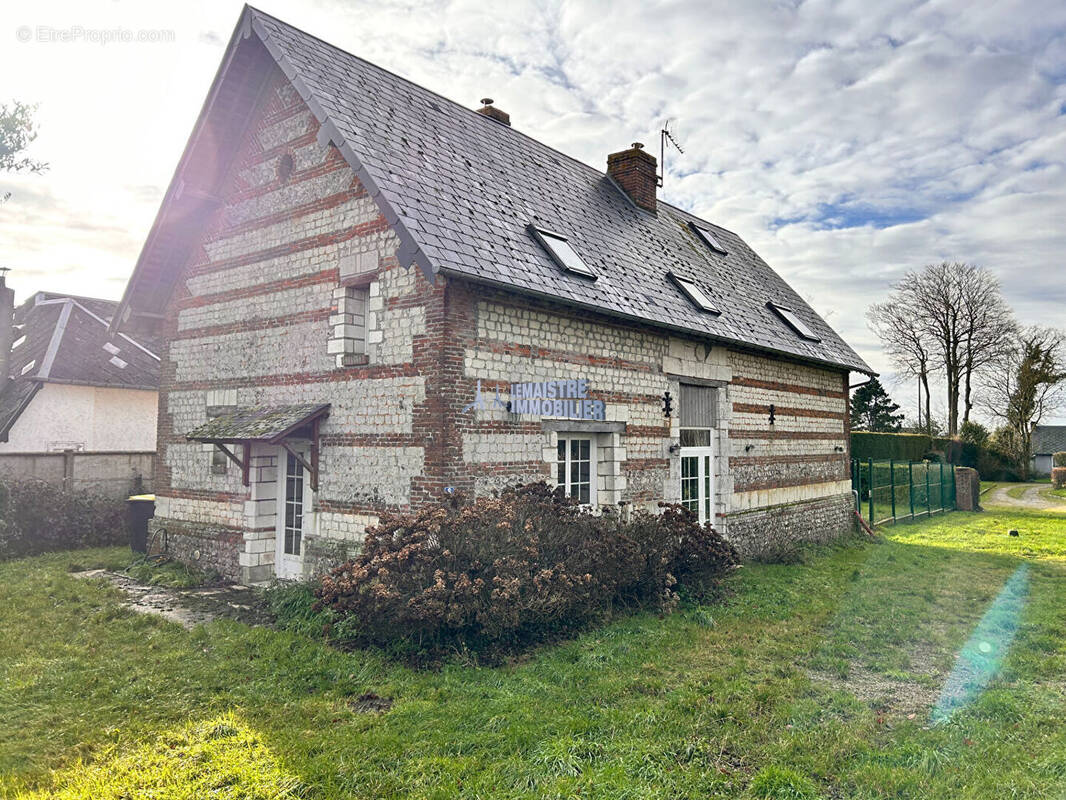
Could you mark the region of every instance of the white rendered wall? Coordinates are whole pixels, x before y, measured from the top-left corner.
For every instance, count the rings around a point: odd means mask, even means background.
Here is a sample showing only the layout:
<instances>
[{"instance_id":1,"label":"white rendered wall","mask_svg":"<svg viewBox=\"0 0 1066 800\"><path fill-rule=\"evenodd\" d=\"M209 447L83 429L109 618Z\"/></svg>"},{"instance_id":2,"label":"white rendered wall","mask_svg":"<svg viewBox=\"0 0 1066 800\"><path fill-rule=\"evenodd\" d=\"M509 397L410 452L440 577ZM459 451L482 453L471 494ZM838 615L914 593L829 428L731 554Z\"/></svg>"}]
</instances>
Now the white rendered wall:
<instances>
[{"instance_id":1,"label":"white rendered wall","mask_svg":"<svg viewBox=\"0 0 1066 800\"><path fill-rule=\"evenodd\" d=\"M9 432L9 441L0 445L1 453L42 452L70 448L93 452L128 451L154 451L156 447L156 424L158 396L157 391L80 386L46 383L40 389Z\"/></svg>"}]
</instances>

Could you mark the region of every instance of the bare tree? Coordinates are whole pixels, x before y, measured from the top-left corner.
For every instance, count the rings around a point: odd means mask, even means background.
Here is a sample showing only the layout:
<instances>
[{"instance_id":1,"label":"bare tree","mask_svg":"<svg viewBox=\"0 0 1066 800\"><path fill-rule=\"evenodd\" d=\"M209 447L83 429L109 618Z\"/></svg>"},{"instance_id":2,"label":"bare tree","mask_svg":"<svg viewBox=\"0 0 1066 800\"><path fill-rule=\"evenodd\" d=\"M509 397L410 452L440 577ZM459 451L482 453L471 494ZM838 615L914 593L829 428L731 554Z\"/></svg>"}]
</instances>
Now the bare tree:
<instances>
[{"instance_id":1,"label":"bare tree","mask_svg":"<svg viewBox=\"0 0 1066 800\"><path fill-rule=\"evenodd\" d=\"M925 427L929 429L930 387L929 380L932 369L933 350L930 342L920 326L916 309L901 299L893 302L872 305L867 314L872 328L884 344L886 352L899 372L918 379L925 396L926 414ZM918 425L922 426L921 404L919 396ZM927 430L927 435L932 435L931 430Z\"/></svg>"},{"instance_id":2,"label":"bare tree","mask_svg":"<svg viewBox=\"0 0 1066 800\"><path fill-rule=\"evenodd\" d=\"M1003 299L997 279L986 269L959 262L944 262L925 266L921 271L907 273L895 286L889 301L871 308L871 318L890 353L899 348L908 353L912 364L926 364L917 374L943 373L947 390L948 434L958 434L960 401L964 407L963 420L968 420L974 401L974 376L1001 355L1008 345L1015 326L1010 310ZM878 323L886 313L897 317L887 327L887 337ZM927 360L919 358L923 352Z\"/></svg>"},{"instance_id":3,"label":"bare tree","mask_svg":"<svg viewBox=\"0 0 1066 800\"><path fill-rule=\"evenodd\" d=\"M1010 350L1017 333L1017 327L1011 310L1003 299L999 283L993 274L986 270L963 264L959 276L962 285L960 314L962 341L962 357L960 368L963 384L963 423L968 422L975 403L975 378Z\"/></svg>"},{"instance_id":4,"label":"bare tree","mask_svg":"<svg viewBox=\"0 0 1066 800\"><path fill-rule=\"evenodd\" d=\"M1003 421L1010 433L1009 439L1014 456L1023 475L1027 479L1029 475L1033 431L1045 416L1060 408L1066 400L1066 336L1059 330L1037 327L1030 327L1019 332L1013 337L1010 348L994 361L989 363L984 370L987 388L984 403L985 409L993 416Z\"/></svg>"}]
</instances>

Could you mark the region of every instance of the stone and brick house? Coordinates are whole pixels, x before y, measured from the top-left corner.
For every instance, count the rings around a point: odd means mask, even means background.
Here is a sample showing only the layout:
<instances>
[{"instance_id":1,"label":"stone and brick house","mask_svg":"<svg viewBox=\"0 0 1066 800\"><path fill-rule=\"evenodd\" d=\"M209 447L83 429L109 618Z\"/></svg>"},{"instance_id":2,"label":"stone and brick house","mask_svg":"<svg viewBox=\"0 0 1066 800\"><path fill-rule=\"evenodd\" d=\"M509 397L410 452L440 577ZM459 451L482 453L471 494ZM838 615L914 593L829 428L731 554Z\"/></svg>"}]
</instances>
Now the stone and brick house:
<instances>
[{"instance_id":1,"label":"stone and brick house","mask_svg":"<svg viewBox=\"0 0 1066 800\"><path fill-rule=\"evenodd\" d=\"M606 175L520 133L491 101L469 110L251 8L246 7L122 300L121 329L158 331L163 345L154 531L169 550L245 581L309 575L354 549L383 511L418 508L454 491L479 496L511 483L546 478L592 506L653 507L662 500L683 502L750 554L778 545L780 539L828 539L851 527L847 408L849 372L873 372L737 234L656 199L656 160L637 145L610 155Z\"/></svg>"}]
</instances>

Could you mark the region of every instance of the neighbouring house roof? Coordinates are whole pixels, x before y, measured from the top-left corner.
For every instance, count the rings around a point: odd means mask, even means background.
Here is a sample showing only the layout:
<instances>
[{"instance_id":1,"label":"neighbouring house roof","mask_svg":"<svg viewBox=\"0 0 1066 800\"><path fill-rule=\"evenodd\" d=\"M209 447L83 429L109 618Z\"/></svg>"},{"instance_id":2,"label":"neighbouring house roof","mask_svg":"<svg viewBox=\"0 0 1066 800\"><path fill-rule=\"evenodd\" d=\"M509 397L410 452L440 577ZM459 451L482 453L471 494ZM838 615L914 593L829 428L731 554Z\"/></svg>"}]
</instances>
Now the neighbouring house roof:
<instances>
[{"instance_id":1,"label":"neighbouring house roof","mask_svg":"<svg viewBox=\"0 0 1066 800\"><path fill-rule=\"evenodd\" d=\"M604 173L556 151L530 137L326 43L268 15L246 6L125 294L121 314L160 315L188 253L179 246L217 207L223 164L232 158L252 110L256 89L278 65L320 122L319 141L335 143L397 233L401 265L418 265L429 277L444 273L719 341L871 374L875 372L735 233L660 201L656 215L638 208ZM595 280L561 269L531 232L531 226L562 234L597 276ZM670 273L697 281L721 314L702 312L679 289ZM800 336L773 307L789 309L814 336ZM691 226L709 229L726 253L712 251Z\"/></svg>"},{"instance_id":2,"label":"neighbouring house roof","mask_svg":"<svg viewBox=\"0 0 1066 800\"><path fill-rule=\"evenodd\" d=\"M153 350L123 333L111 334L109 324L118 304L114 301L39 292L14 310L14 334L9 366L10 379L0 391L0 441L4 439L43 383L59 383L133 389L157 389L159 382L159 358Z\"/></svg>"},{"instance_id":3,"label":"neighbouring house roof","mask_svg":"<svg viewBox=\"0 0 1066 800\"><path fill-rule=\"evenodd\" d=\"M1034 429L1032 437L1032 452L1036 455L1049 455L1058 452L1066 452L1066 426L1037 425Z\"/></svg>"},{"instance_id":4,"label":"neighbouring house roof","mask_svg":"<svg viewBox=\"0 0 1066 800\"><path fill-rule=\"evenodd\" d=\"M297 405L248 407L218 416L187 434L189 440L211 443L266 442L275 444L291 434L327 414L330 408L330 404L295 404Z\"/></svg>"}]
</instances>

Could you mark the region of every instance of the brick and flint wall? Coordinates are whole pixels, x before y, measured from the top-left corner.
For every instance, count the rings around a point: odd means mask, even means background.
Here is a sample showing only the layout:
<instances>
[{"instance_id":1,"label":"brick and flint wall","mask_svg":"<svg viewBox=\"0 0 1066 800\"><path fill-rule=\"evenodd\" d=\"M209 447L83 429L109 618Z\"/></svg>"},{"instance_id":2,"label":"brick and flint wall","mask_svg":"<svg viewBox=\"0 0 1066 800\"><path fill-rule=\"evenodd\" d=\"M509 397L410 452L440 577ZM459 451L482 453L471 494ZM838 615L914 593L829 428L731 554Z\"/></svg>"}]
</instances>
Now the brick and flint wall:
<instances>
[{"instance_id":1,"label":"brick and flint wall","mask_svg":"<svg viewBox=\"0 0 1066 800\"><path fill-rule=\"evenodd\" d=\"M395 260L396 237L337 149L317 142L318 123L280 72L262 98L248 138L228 178L221 204L195 249L166 313L159 418L156 530L164 529L172 553L249 581L273 575L278 449L253 447L250 488L244 486L235 464L221 470L210 445L186 441L185 434L215 414L237 406L330 403L331 412L320 429L320 487L305 541L308 569L317 569L318 555L331 559L343 556L385 508L406 508L430 495L425 483L427 443L435 437L425 413L426 375L435 372L442 295L416 270L401 269ZM341 275L342 263L373 264L373 277L360 286L366 331L358 341L342 327L353 308ZM291 175L278 168L291 157Z\"/></svg>"},{"instance_id":2,"label":"brick and flint wall","mask_svg":"<svg viewBox=\"0 0 1066 800\"><path fill-rule=\"evenodd\" d=\"M829 540L851 529L851 489L848 462L846 373L740 352L502 292L453 282L448 289L449 310L454 319L449 345L463 365L455 407L473 400L479 379L487 408L455 416L455 485L466 493L485 494L508 484L554 477L557 438L562 432L585 433L598 442L598 505L628 504L652 508L659 502L680 500L680 454L669 452L680 436L678 400L682 383L716 387L715 473L717 526L747 555L776 551L798 540ZM512 382L587 378L594 398L606 401L606 423L554 420L512 414L494 402L507 403ZM673 415L664 417L662 397L668 391L673 399ZM774 424L768 420L774 405Z\"/></svg>"},{"instance_id":3,"label":"brick and flint wall","mask_svg":"<svg viewBox=\"0 0 1066 800\"><path fill-rule=\"evenodd\" d=\"M273 575L279 460L277 448L253 447L249 488L234 465L222 466L208 445L186 441L185 434L219 412L239 406L329 402L332 410L320 428L320 487L305 525L304 572L314 573L353 551L380 514L435 502L449 489L479 496L511 483L553 477L557 437L568 425L493 407L468 412L479 378L486 397L506 401L511 382L585 378L607 411L605 422L572 427L597 438L598 503L648 506L679 497L678 416L664 417L661 397L666 390L677 400L683 380L717 386L716 524L747 553L776 548L781 540L828 538L850 527L846 374L744 353L442 277L431 285L416 268L402 269L395 258L398 241L376 205L334 146L317 141L318 123L280 72L263 95L212 219L203 231L168 306L163 338L154 532L164 530L172 553L241 580L263 580ZM776 423L768 423L768 405L776 405Z\"/></svg>"}]
</instances>

